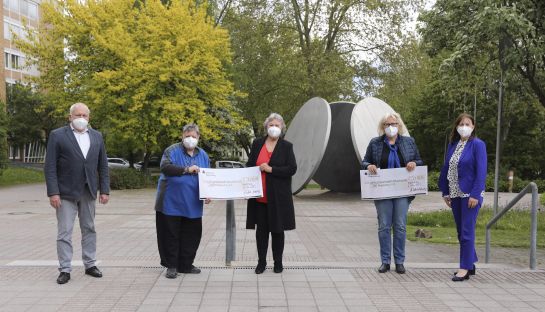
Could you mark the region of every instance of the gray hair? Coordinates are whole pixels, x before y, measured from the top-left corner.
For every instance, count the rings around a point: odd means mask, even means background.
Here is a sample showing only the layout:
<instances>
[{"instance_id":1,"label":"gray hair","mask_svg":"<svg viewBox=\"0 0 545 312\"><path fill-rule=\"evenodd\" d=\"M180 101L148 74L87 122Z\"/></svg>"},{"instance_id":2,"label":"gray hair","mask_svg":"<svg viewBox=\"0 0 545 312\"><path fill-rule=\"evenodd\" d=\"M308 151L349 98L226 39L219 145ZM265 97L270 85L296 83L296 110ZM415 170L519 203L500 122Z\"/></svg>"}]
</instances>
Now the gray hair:
<instances>
[{"instance_id":1,"label":"gray hair","mask_svg":"<svg viewBox=\"0 0 545 312\"><path fill-rule=\"evenodd\" d=\"M90 110L86 104L79 102L77 103L76 103L72 105L71 106L69 111L70 113L70 115L72 115L74 111L77 107L82 106L85 108L86 108L88 114L90 115Z\"/></svg>"},{"instance_id":2,"label":"gray hair","mask_svg":"<svg viewBox=\"0 0 545 312\"><path fill-rule=\"evenodd\" d=\"M285 131L286 126L283 118L280 114L276 113L271 113L265 120L263 124L265 133L267 133L267 124L273 120L278 120L281 124L281 129L283 134Z\"/></svg>"},{"instance_id":3,"label":"gray hair","mask_svg":"<svg viewBox=\"0 0 545 312\"><path fill-rule=\"evenodd\" d=\"M394 112L390 112L383 116L380 121L378 125L378 132L379 136L381 136L385 134L384 127L384 123L385 123L387 119L391 117L395 119L398 124L398 134L401 135L405 135L407 132L406 127L403 121L398 113Z\"/></svg>"},{"instance_id":4,"label":"gray hair","mask_svg":"<svg viewBox=\"0 0 545 312\"><path fill-rule=\"evenodd\" d=\"M196 132L199 137L200 135L199 127L196 124L192 123L190 124L188 124L183 127L183 133L194 131Z\"/></svg>"}]
</instances>

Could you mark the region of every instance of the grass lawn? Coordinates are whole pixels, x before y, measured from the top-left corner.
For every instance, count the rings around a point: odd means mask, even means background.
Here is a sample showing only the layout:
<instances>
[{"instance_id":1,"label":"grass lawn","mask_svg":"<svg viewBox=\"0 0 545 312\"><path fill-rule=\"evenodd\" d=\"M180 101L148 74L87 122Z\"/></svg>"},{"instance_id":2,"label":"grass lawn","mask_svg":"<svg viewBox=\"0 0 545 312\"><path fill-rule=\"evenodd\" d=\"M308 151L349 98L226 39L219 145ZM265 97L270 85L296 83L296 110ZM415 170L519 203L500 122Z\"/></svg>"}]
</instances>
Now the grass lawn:
<instances>
[{"instance_id":1,"label":"grass lawn","mask_svg":"<svg viewBox=\"0 0 545 312\"><path fill-rule=\"evenodd\" d=\"M434 243L458 244L457 235L454 221L451 211L446 209L438 211L424 213L420 212L416 213L409 213L407 228L407 239L413 241L422 241ZM512 209L501 218L491 230L491 245L502 247L519 247L528 248L530 244L530 224L531 220L530 211L522 211ZM485 245L485 231L486 225L494 213L490 207L481 208L477 222L476 237L476 243L479 245ZM541 248L545 247L545 212L538 212L537 248ZM426 229L432 231L432 238L428 239L420 238L416 238L414 234L418 228Z\"/></svg>"},{"instance_id":2,"label":"grass lawn","mask_svg":"<svg viewBox=\"0 0 545 312\"><path fill-rule=\"evenodd\" d=\"M4 170L2 175L0 175L0 187L10 186L20 184L37 183L44 182L45 180L43 172L41 170L24 168L18 167L9 167L5 170Z\"/></svg>"}]
</instances>

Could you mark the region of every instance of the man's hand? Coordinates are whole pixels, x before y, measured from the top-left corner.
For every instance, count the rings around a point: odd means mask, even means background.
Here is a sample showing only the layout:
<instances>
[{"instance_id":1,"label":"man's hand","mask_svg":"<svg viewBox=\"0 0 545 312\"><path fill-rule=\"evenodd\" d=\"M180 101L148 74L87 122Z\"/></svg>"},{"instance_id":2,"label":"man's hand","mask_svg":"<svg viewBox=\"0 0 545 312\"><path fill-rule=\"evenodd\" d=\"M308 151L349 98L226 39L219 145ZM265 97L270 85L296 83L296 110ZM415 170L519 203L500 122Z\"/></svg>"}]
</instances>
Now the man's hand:
<instances>
[{"instance_id":1,"label":"man's hand","mask_svg":"<svg viewBox=\"0 0 545 312\"><path fill-rule=\"evenodd\" d=\"M99 202L102 204L107 204L109 200L109 195L107 194L100 194L99 198Z\"/></svg>"},{"instance_id":2,"label":"man's hand","mask_svg":"<svg viewBox=\"0 0 545 312\"><path fill-rule=\"evenodd\" d=\"M367 169L372 175L377 174L377 167L374 165L369 165L367 168Z\"/></svg>"},{"instance_id":3,"label":"man's hand","mask_svg":"<svg viewBox=\"0 0 545 312\"><path fill-rule=\"evenodd\" d=\"M60 195L54 195L49 197L50 203L50 204L53 208L57 209L61 207L61 202Z\"/></svg>"},{"instance_id":4,"label":"man's hand","mask_svg":"<svg viewBox=\"0 0 545 312\"><path fill-rule=\"evenodd\" d=\"M272 167L267 164L269 163L263 163L259 166L260 168L260 170L265 172L268 173L272 173Z\"/></svg>"},{"instance_id":5,"label":"man's hand","mask_svg":"<svg viewBox=\"0 0 545 312\"><path fill-rule=\"evenodd\" d=\"M204 201L205 204L209 204L211 201L211 199L210 198L206 198Z\"/></svg>"}]
</instances>

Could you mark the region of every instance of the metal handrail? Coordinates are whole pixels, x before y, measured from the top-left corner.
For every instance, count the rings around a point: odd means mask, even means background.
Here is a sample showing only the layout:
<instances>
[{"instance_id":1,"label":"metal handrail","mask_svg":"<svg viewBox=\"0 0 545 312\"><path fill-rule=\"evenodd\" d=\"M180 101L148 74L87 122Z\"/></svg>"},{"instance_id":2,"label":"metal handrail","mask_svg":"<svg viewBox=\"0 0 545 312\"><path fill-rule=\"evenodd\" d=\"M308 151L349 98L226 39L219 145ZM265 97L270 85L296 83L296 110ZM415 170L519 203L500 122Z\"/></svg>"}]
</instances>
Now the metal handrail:
<instances>
[{"instance_id":1,"label":"metal handrail","mask_svg":"<svg viewBox=\"0 0 545 312\"><path fill-rule=\"evenodd\" d=\"M504 209L497 214L487 223L486 228L486 251L485 262L488 263L489 261L490 249L490 228L509 210L523 197L528 193L532 192L532 199L531 222L530 245L530 269L535 271L536 267L536 256L537 234L537 219L538 197L538 187L534 182L530 182L514 199L512 199L509 203Z\"/></svg>"}]
</instances>

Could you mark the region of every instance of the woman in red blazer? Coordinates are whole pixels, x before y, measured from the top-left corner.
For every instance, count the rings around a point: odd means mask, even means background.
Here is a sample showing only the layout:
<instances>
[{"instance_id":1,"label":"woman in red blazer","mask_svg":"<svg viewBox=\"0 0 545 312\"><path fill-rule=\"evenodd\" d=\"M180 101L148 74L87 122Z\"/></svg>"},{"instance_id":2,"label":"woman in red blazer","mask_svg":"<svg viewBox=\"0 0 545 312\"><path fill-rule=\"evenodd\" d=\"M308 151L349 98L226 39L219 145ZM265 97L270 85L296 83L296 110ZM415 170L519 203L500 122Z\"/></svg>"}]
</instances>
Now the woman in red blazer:
<instances>
[{"instance_id":1,"label":"woman in red blazer","mask_svg":"<svg viewBox=\"0 0 545 312\"><path fill-rule=\"evenodd\" d=\"M247 166L259 166L262 173L262 178L264 197L248 200L246 229L256 229L256 239L258 254L258 264L255 270L256 275L265 272L269 236L269 232L272 237L272 247L274 263L274 272L279 273L283 271L282 256L284 248L284 230L295 230L295 218L291 186L291 177L295 174L297 167L292 144L281 137L285 130L285 124L283 118L278 114L272 113L264 122L265 137L257 138L252 145Z\"/></svg>"}]
</instances>

